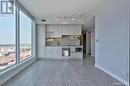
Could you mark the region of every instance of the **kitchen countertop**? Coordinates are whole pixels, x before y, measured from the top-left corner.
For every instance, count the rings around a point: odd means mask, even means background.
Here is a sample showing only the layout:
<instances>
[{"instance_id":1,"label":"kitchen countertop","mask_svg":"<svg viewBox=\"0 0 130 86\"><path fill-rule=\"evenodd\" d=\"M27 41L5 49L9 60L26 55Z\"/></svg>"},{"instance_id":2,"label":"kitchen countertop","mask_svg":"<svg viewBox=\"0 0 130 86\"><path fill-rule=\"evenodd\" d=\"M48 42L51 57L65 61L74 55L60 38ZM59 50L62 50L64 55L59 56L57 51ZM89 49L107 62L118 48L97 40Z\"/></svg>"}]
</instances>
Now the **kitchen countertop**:
<instances>
[{"instance_id":1,"label":"kitchen countertop","mask_svg":"<svg viewBox=\"0 0 130 86\"><path fill-rule=\"evenodd\" d=\"M73 45L69 46L63 45L61 46L45 46L48 47L84 47L81 45Z\"/></svg>"}]
</instances>

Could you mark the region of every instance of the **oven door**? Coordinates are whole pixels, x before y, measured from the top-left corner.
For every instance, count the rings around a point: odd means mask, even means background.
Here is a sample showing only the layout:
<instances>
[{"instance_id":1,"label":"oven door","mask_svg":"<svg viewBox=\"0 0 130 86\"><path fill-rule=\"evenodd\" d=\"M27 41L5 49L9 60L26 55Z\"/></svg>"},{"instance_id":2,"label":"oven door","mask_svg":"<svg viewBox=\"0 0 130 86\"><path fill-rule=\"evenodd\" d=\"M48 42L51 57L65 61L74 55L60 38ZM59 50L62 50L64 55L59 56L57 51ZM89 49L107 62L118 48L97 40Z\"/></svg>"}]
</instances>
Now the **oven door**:
<instances>
[{"instance_id":1,"label":"oven door","mask_svg":"<svg viewBox=\"0 0 130 86\"><path fill-rule=\"evenodd\" d=\"M62 48L62 56L70 56L70 48Z\"/></svg>"}]
</instances>

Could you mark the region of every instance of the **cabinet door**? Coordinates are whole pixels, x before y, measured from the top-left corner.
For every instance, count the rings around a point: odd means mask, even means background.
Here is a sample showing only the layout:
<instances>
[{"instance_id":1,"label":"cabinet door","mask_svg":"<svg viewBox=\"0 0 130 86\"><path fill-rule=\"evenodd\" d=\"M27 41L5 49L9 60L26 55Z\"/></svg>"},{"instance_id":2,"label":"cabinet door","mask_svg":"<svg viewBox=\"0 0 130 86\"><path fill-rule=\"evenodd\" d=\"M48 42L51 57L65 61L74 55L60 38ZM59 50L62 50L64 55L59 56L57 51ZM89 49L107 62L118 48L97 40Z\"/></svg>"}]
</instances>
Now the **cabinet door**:
<instances>
[{"instance_id":1,"label":"cabinet door","mask_svg":"<svg viewBox=\"0 0 130 86\"><path fill-rule=\"evenodd\" d=\"M63 35L81 35L81 27L79 26L64 26L63 29Z\"/></svg>"},{"instance_id":2,"label":"cabinet door","mask_svg":"<svg viewBox=\"0 0 130 86\"><path fill-rule=\"evenodd\" d=\"M54 37L62 37L62 28L61 28L57 26L57 27L54 28Z\"/></svg>"},{"instance_id":3,"label":"cabinet door","mask_svg":"<svg viewBox=\"0 0 130 86\"><path fill-rule=\"evenodd\" d=\"M81 26L47 26L46 31L46 36L49 37L62 37L62 35L81 35Z\"/></svg>"},{"instance_id":4,"label":"cabinet door","mask_svg":"<svg viewBox=\"0 0 130 86\"><path fill-rule=\"evenodd\" d=\"M65 27L63 27L62 30L63 31L62 34L65 35L70 35L70 33L69 28Z\"/></svg>"},{"instance_id":5,"label":"cabinet door","mask_svg":"<svg viewBox=\"0 0 130 86\"><path fill-rule=\"evenodd\" d=\"M54 36L54 30L53 26L47 26L46 31L46 37L49 38Z\"/></svg>"},{"instance_id":6,"label":"cabinet door","mask_svg":"<svg viewBox=\"0 0 130 86\"><path fill-rule=\"evenodd\" d=\"M62 28L59 26L48 26L46 30L47 34L46 32L47 36L48 37L62 37Z\"/></svg>"},{"instance_id":7,"label":"cabinet door","mask_svg":"<svg viewBox=\"0 0 130 86\"><path fill-rule=\"evenodd\" d=\"M81 53L71 53L71 57L77 59L82 59L83 58L83 54Z\"/></svg>"},{"instance_id":8,"label":"cabinet door","mask_svg":"<svg viewBox=\"0 0 130 86\"><path fill-rule=\"evenodd\" d=\"M46 47L46 57L61 57L62 55L62 48L60 47Z\"/></svg>"},{"instance_id":9,"label":"cabinet door","mask_svg":"<svg viewBox=\"0 0 130 86\"><path fill-rule=\"evenodd\" d=\"M77 26L73 27L74 36L75 35L81 35L81 26Z\"/></svg>"}]
</instances>

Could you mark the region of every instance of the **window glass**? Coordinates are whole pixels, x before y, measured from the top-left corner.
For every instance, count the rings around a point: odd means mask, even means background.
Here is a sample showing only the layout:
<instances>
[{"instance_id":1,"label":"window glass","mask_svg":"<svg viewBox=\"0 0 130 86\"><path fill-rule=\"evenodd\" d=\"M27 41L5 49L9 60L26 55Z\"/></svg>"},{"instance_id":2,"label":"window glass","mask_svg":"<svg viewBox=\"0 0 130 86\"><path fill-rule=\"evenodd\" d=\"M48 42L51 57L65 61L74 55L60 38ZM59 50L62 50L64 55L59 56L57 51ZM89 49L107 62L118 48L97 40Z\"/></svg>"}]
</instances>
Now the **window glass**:
<instances>
[{"instance_id":1,"label":"window glass","mask_svg":"<svg viewBox=\"0 0 130 86\"><path fill-rule=\"evenodd\" d=\"M31 57L32 53L32 46L31 48L32 42L31 44L32 40L31 42L32 27L32 22L30 18L25 15L21 10L19 14L20 16L20 61L24 60L30 57Z\"/></svg>"},{"instance_id":2,"label":"window glass","mask_svg":"<svg viewBox=\"0 0 130 86\"><path fill-rule=\"evenodd\" d=\"M14 34L16 34L15 23L15 14L6 14L4 15L0 15L0 70L4 69L10 66L15 64L16 62L16 46L15 48L16 44L16 38L15 40L16 35Z\"/></svg>"}]
</instances>

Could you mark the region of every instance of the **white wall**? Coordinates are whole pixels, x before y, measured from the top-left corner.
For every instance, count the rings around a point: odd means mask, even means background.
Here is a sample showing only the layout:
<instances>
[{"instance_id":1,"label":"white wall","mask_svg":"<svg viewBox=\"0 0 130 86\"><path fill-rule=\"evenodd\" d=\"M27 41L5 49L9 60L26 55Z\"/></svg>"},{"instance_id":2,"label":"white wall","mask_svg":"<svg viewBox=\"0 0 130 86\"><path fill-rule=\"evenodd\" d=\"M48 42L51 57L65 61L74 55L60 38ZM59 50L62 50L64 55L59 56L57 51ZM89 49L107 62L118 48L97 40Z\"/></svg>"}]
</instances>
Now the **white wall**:
<instances>
[{"instance_id":1,"label":"white wall","mask_svg":"<svg viewBox=\"0 0 130 86\"><path fill-rule=\"evenodd\" d=\"M37 24L36 33L36 42L37 40L36 45L36 51L37 49L36 53L37 57L41 59L41 58L45 57L45 25L43 24Z\"/></svg>"},{"instance_id":2,"label":"white wall","mask_svg":"<svg viewBox=\"0 0 130 86\"><path fill-rule=\"evenodd\" d=\"M97 41L96 42L96 65L119 80L125 83L129 82L128 81L128 70L129 48L129 0L104 0L104 2L96 15L96 40L99 40Z\"/></svg>"}]
</instances>

